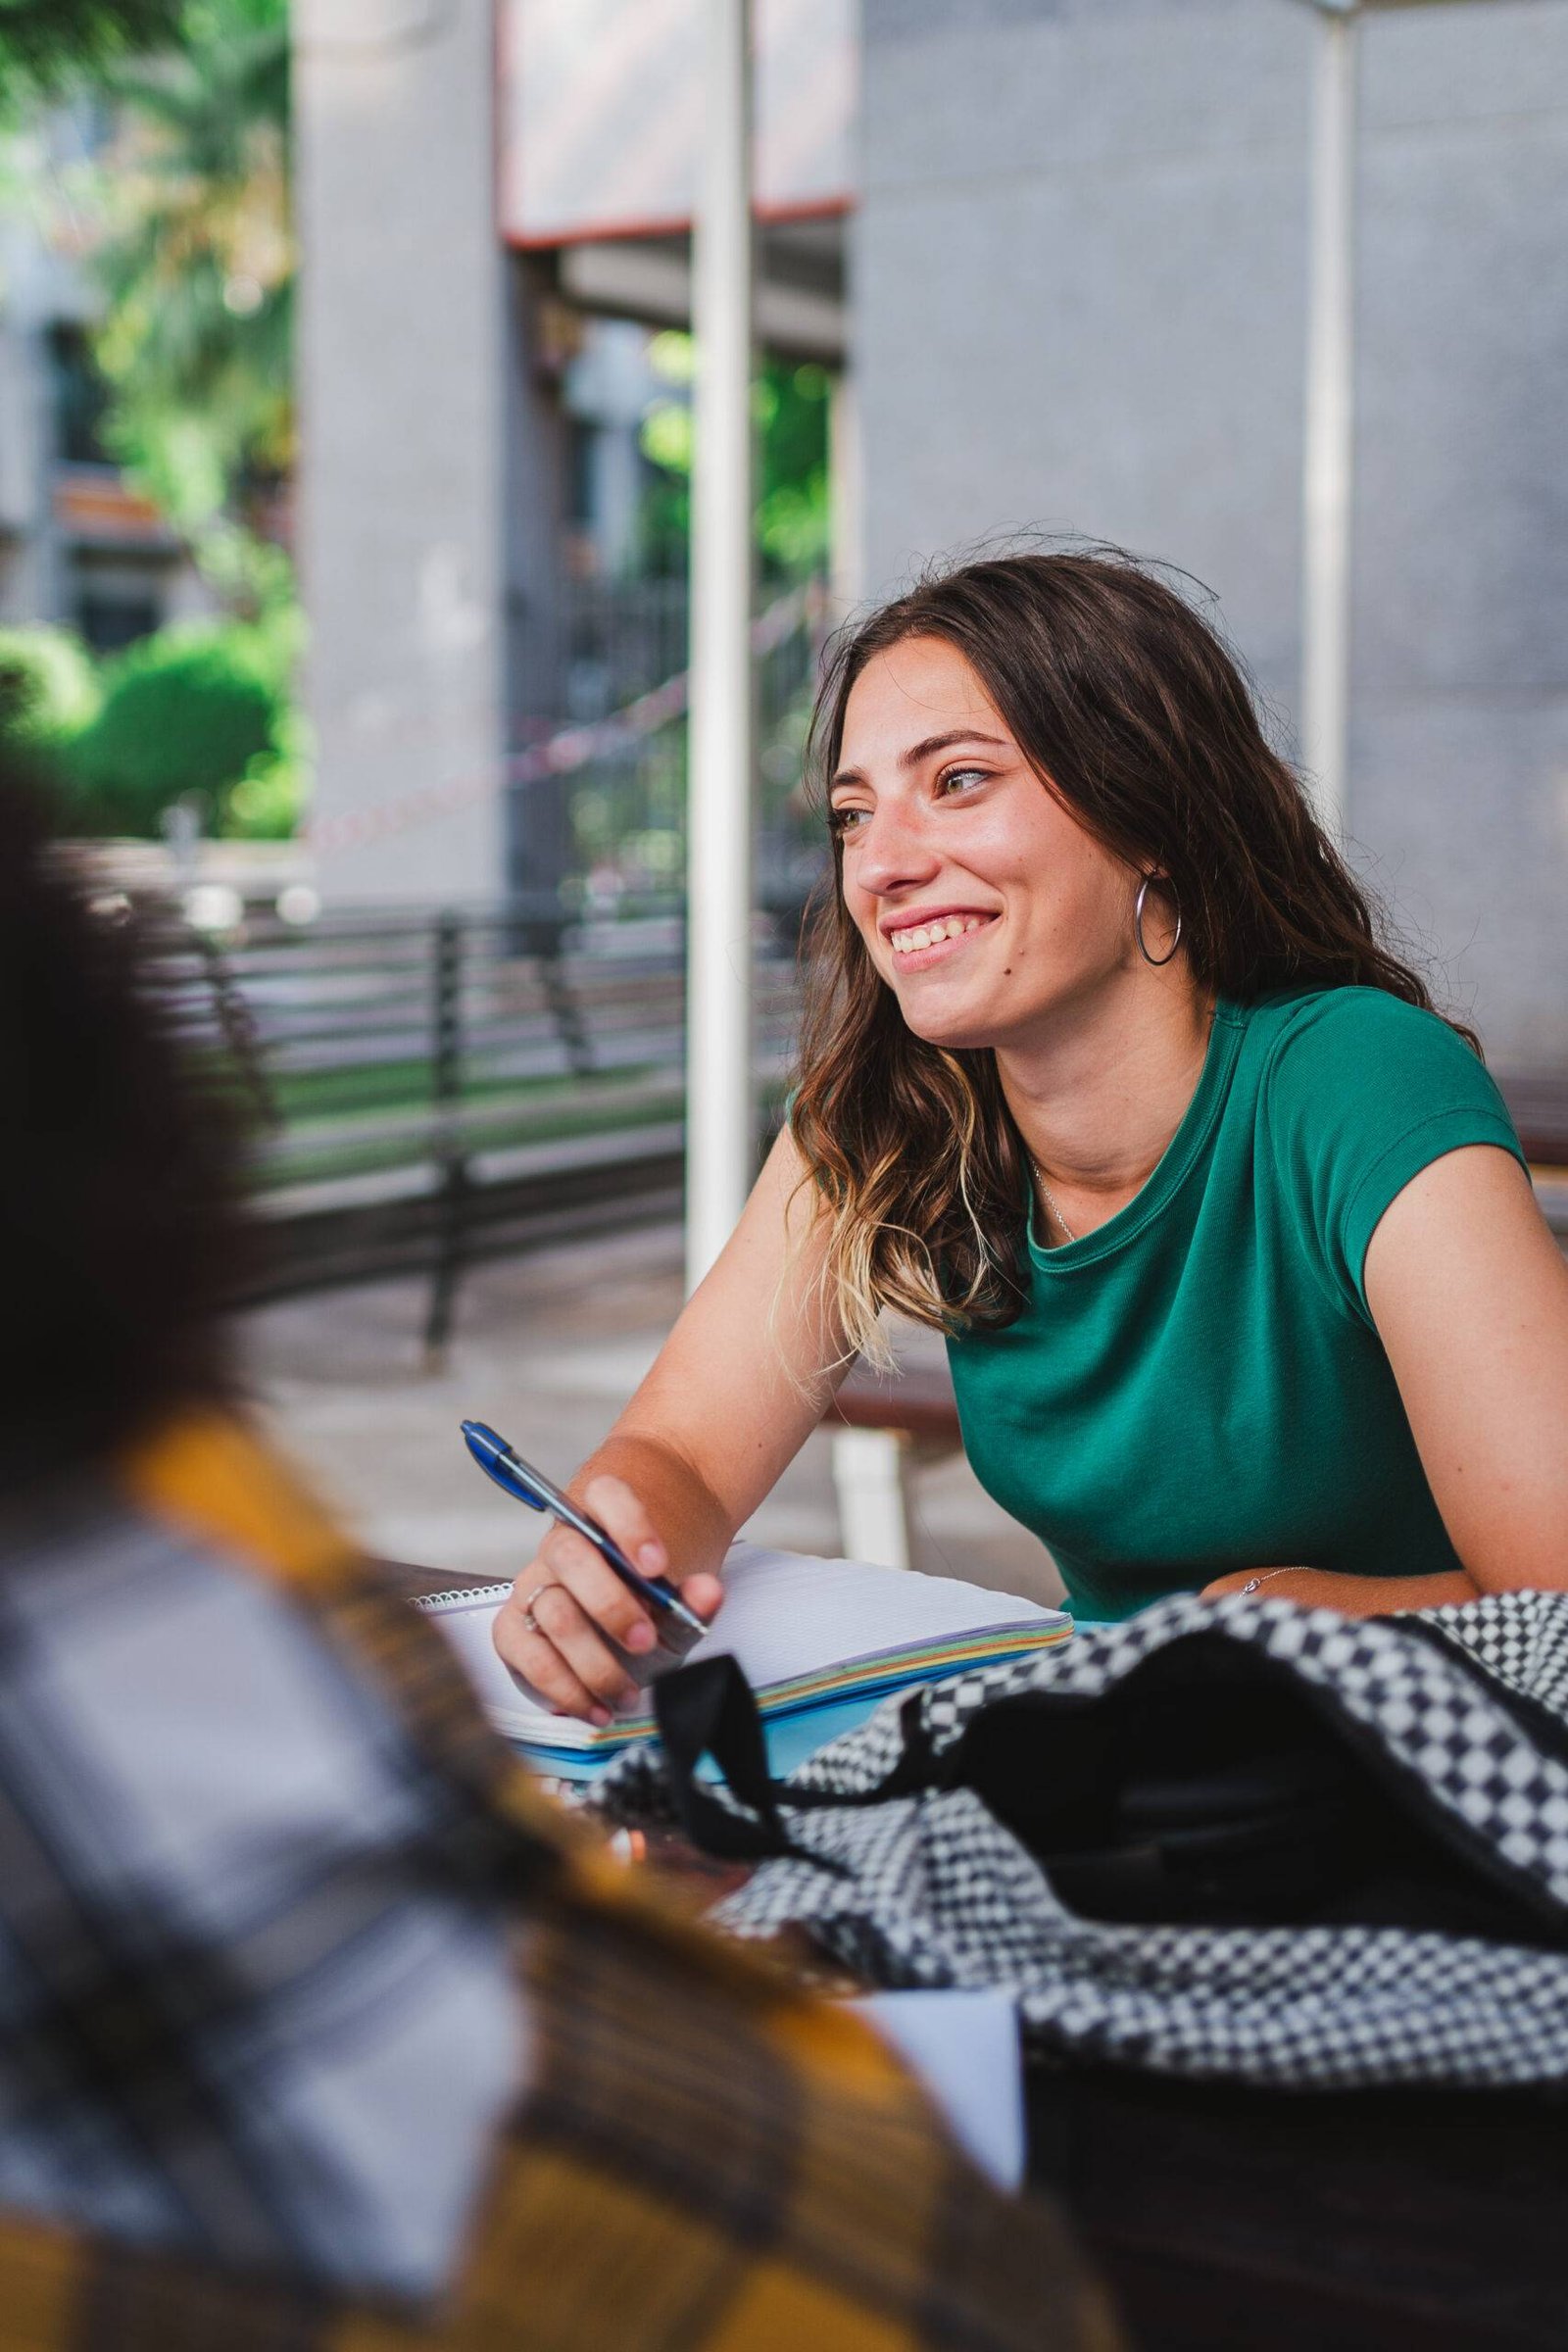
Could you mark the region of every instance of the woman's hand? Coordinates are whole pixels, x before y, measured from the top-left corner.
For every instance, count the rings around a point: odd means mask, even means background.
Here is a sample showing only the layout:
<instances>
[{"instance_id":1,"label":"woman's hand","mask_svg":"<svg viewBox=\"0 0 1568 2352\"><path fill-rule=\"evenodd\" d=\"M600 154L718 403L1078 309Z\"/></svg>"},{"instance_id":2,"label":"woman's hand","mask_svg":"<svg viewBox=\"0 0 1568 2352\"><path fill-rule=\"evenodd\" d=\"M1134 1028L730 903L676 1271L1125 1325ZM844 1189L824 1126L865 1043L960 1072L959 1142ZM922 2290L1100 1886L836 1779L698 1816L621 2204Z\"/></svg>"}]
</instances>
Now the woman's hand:
<instances>
[{"instance_id":1,"label":"woman's hand","mask_svg":"<svg viewBox=\"0 0 1568 2352\"><path fill-rule=\"evenodd\" d=\"M554 1524L499 1613L494 1628L495 1646L503 1661L563 1712L604 1725L637 1690L616 1648L639 1659L657 1648L661 1636L652 1614L621 1582L588 1541L560 1522ZM640 1498L623 1480L602 1474L573 1498L612 1535L639 1570L650 1577L669 1574L668 1555ZM722 1585L715 1575L697 1575L682 1583L682 1596L705 1620L710 1620L722 1598Z\"/></svg>"}]
</instances>

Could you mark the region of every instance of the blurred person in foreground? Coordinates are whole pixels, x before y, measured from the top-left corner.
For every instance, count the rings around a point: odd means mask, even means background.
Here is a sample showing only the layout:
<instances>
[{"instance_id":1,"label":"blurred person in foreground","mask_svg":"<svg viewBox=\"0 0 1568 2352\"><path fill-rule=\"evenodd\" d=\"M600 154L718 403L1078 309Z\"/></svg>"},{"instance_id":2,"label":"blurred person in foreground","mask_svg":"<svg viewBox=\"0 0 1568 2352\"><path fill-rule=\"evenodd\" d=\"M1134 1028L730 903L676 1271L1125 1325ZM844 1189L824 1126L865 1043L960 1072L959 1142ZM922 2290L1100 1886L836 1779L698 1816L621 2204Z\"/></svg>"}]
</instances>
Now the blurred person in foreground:
<instances>
[{"instance_id":1,"label":"blurred person in foreground","mask_svg":"<svg viewBox=\"0 0 1568 2352\"><path fill-rule=\"evenodd\" d=\"M42 2352L71 2347L515 2346L693 2352L728 2346L1101 2346L1112 2334L1050 2210L1002 2198L967 2166L909 2079L852 2016L803 1997L774 1967L710 1939L568 1827L485 1728L437 1632L382 1588L245 1426L217 1310L237 1241L229 1145L216 1106L194 1097L144 993L132 924L89 910L53 857L25 790L0 777L0 1226L7 1244L0 1389L0 2345Z\"/></svg>"}]
</instances>

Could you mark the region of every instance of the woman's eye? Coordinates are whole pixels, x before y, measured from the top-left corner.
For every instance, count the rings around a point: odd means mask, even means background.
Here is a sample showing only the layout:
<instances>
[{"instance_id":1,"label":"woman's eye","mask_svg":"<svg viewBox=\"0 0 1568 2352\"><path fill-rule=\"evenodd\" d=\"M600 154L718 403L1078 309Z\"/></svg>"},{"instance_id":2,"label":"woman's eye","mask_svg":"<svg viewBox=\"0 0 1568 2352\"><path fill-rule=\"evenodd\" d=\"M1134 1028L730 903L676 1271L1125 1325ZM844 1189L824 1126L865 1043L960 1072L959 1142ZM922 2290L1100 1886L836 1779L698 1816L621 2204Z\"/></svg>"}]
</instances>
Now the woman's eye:
<instances>
[{"instance_id":1,"label":"woman's eye","mask_svg":"<svg viewBox=\"0 0 1568 2352\"><path fill-rule=\"evenodd\" d=\"M982 768L961 766L944 770L938 779L938 791L945 794L953 788L986 781L991 772Z\"/></svg>"},{"instance_id":2,"label":"woman's eye","mask_svg":"<svg viewBox=\"0 0 1568 2352\"><path fill-rule=\"evenodd\" d=\"M860 822L868 817L870 811L857 807L845 806L829 809L828 824L830 832L841 837L860 827Z\"/></svg>"}]
</instances>

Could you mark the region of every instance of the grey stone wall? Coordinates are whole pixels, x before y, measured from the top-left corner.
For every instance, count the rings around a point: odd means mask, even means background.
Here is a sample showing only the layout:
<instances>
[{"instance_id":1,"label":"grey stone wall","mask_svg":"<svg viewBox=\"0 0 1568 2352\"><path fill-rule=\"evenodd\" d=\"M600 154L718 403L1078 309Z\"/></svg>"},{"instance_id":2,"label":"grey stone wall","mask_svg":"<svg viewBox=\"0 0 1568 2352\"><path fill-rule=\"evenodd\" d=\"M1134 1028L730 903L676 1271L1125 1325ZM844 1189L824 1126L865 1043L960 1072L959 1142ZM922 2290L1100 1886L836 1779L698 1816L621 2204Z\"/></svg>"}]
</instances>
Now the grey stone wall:
<instances>
[{"instance_id":1,"label":"grey stone wall","mask_svg":"<svg viewBox=\"0 0 1568 2352\"><path fill-rule=\"evenodd\" d=\"M488 0L452 0L438 11L412 10L398 0L301 0L295 55L298 226L301 254L299 556L310 624L309 690L319 761L314 814L323 831L319 872L327 897L436 899L493 896L503 875L500 783L503 733L504 267L495 225L492 12ZM439 795L440 816L407 821L423 794Z\"/></svg>"},{"instance_id":2,"label":"grey stone wall","mask_svg":"<svg viewBox=\"0 0 1568 2352\"><path fill-rule=\"evenodd\" d=\"M1088 532L1180 564L1203 580L1289 741L1298 684L1301 447L1312 13L1284 0L864 0L863 206L853 230L855 354L863 412L867 589L891 589L921 560L1022 525ZM1478 1018L1495 1061L1568 1066L1568 0L1472 0L1363 21L1349 832L1357 860L1430 962L1440 994Z\"/></svg>"}]
</instances>

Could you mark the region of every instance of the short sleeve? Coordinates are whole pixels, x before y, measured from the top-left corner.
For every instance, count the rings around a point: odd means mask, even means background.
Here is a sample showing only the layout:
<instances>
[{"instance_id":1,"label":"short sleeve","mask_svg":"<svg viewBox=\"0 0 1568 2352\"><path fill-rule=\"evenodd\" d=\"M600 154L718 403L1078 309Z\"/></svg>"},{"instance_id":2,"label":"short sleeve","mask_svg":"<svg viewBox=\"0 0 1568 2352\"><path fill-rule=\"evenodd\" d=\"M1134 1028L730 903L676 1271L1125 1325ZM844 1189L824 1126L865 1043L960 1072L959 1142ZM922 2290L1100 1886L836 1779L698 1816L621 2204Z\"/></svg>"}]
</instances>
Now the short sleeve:
<instances>
[{"instance_id":1,"label":"short sleeve","mask_svg":"<svg viewBox=\"0 0 1568 2352\"><path fill-rule=\"evenodd\" d=\"M1372 988L1348 987L1306 999L1286 1022L1273 1050L1263 1098L1278 1170L1307 1247L1320 1254L1329 1281L1347 1310L1368 1320L1363 1268L1371 1237L1388 1206L1421 1169L1452 1151L1472 1145L1495 1145L1526 1165L1514 1126L1494 1081L1471 1047L1438 1016Z\"/></svg>"}]
</instances>

